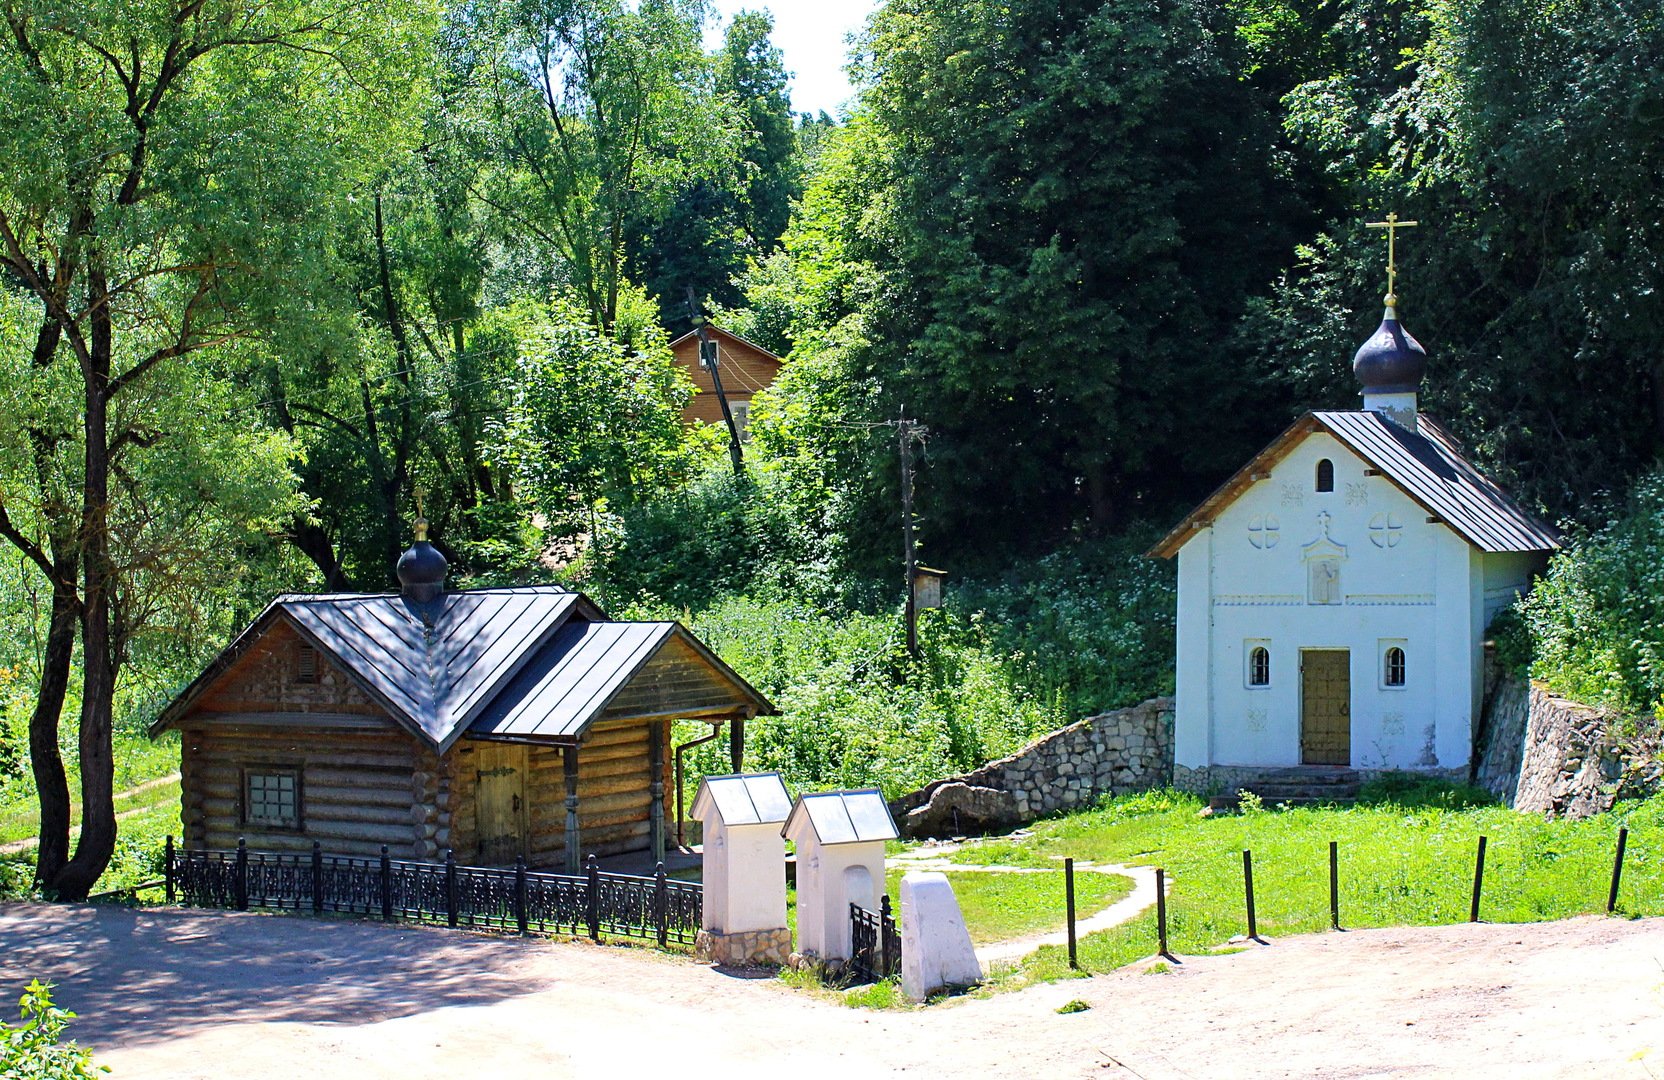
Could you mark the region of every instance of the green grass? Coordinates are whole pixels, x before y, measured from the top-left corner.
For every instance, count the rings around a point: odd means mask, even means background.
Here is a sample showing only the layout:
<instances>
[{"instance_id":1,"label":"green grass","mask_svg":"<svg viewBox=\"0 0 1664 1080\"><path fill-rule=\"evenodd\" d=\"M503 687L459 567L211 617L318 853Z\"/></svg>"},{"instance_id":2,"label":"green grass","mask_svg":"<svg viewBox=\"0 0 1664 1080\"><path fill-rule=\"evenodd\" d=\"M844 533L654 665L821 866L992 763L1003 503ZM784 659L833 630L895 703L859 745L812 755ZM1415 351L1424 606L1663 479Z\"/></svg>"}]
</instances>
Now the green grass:
<instances>
[{"instance_id":1,"label":"green grass","mask_svg":"<svg viewBox=\"0 0 1664 1080\"><path fill-rule=\"evenodd\" d=\"M1170 876L1169 943L1176 953L1201 954L1245 931L1241 851L1253 851L1258 931L1265 938L1328 929L1328 843L1339 842L1341 924L1348 928L1448 924L1467 920L1477 837L1489 837L1481 916L1492 923L1541 921L1604 911L1617 830L1626 823L1630 829L1619 911L1629 915L1664 915L1664 796L1624 805L1609 814L1577 822L1547 820L1496 806L1474 806L1472 791L1414 784L1376 793L1390 800L1340 809L1293 809L1200 818L1201 800L1172 792L1155 792L1106 801L1099 809L1037 823L1026 839L971 847L953 857L961 862L1054 867L1058 858L1163 866ZM1087 971L1107 971L1156 952L1154 911L1124 925L1082 938L1079 958ZM1062 949L1045 948L1024 963L1021 981L1069 976Z\"/></svg>"},{"instance_id":2,"label":"green grass","mask_svg":"<svg viewBox=\"0 0 1664 1080\"><path fill-rule=\"evenodd\" d=\"M1066 920L1065 889L1062 870L1046 873L949 872L948 876L974 944L980 945L1019 938L1030 934L1063 929ZM1077 918L1085 918L1126 896L1133 889L1131 880L1122 876L1078 871L1076 878ZM887 887L892 897L899 897L899 881L907 868L891 867L887 874Z\"/></svg>"}]
</instances>

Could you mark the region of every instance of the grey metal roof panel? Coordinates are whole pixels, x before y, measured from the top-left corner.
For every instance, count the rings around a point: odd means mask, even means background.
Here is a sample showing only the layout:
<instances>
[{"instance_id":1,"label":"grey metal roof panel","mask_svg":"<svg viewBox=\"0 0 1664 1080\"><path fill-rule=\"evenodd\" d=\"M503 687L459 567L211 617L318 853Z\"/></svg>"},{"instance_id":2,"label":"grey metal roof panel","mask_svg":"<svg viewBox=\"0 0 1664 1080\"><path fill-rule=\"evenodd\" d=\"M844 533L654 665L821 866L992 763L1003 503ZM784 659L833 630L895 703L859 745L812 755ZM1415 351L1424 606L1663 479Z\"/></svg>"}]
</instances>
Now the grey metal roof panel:
<instances>
[{"instance_id":1,"label":"grey metal roof panel","mask_svg":"<svg viewBox=\"0 0 1664 1080\"><path fill-rule=\"evenodd\" d=\"M703 817L707 802L715 807L724 823L731 826L738 825L782 824L790 813L792 802L780 774L776 772L758 774L744 774L704 777L694 801L694 816Z\"/></svg>"},{"instance_id":2,"label":"grey metal roof panel","mask_svg":"<svg viewBox=\"0 0 1664 1080\"><path fill-rule=\"evenodd\" d=\"M895 839L899 834L882 793L877 789L800 794L782 830L787 835L797 831L806 820L821 845L829 845Z\"/></svg>"},{"instance_id":3,"label":"grey metal roof panel","mask_svg":"<svg viewBox=\"0 0 1664 1080\"><path fill-rule=\"evenodd\" d=\"M676 630L675 622L632 623L574 621L560 628L531 658L470 725L469 732L478 737L504 736L570 739L578 736L640 668Z\"/></svg>"},{"instance_id":4,"label":"grey metal roof panel","mask_svg":"<svg viewBox=\"0 0 1664 1080\"><path fill-rule=\"evenodd\" d=\"M1312 415L1321 425L1473 545L1487 552L1555 551L1560 545L1559 534L1520 507L1464 457L1454 437L1431 417L1421 416L1413 432L1370 411L1316 412Z\"/></svg>"}]
</instances>

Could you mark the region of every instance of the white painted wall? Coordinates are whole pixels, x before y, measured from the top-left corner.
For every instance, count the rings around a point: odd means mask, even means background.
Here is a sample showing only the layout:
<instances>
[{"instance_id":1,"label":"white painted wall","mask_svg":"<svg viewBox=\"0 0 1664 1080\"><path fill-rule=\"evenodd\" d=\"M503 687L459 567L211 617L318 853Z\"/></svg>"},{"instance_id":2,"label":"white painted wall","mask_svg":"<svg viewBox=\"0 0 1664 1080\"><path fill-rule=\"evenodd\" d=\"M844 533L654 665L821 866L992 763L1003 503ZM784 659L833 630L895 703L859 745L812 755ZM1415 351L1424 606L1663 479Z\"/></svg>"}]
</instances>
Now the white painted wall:
<instances>
[{"instance_id":1,"label":"white painted wall","mask_svg":"<svg viewBox=\"0 0 1664 1080\"><path fill-rule=\"evenodd\" d=\"M1301 652L1308 649L1347 649L1351 668L1351 764L1363 768L1454 768L1467 763L1482 686L1482 638L1489 606L1504 587L1529 582L1533 558L1485 556L1445 525L1428 522L1428 513L1384 477L1366 475L1367 464L1333 437L1321 432L1310 435L1180 549L1174 760L1180 765L1294 765L1300 763ZM1339 604L1311 604L1311 558L1331 557L1339 564ZM1256 641L1271 651L1271 680L1265 688L1248 686L1248 651ZM1407 679L1400 689L1383 685L1384 650L1395 643L1406 651ZM1334 465L1334 491L1316 491L1317 462L1327 457Z\"/></svg>"},{"instance_id":2,"label":"white painted wall","mask_svg":"<svg viewBox=\"0 0 1664 1080\"><path fill-rule=\"evenodd\" d=\"M713 933L732 934L785 928L786 924L785 844L778 822L729 826L714 812L704 820L703 884L702 928Z\"/></svg>"},{"instance_id":3,"label":"white painted wall","mask_svg":"<svg viewBox=\"0 0 1664 1080\"><path fill-rule=\"evenodd\" d=\"M818 844L812 828L805 825L799 834L790 836L797 848L797 952L816 954L824 960L846 960L852 955L849 904L853 898L874 911L884 888L884 842L865 841L828 845ZM866 876L866 895L851 898L850 890L862 873L848 874L850 868L859 868Z\"/></svg>"}]
</instances>

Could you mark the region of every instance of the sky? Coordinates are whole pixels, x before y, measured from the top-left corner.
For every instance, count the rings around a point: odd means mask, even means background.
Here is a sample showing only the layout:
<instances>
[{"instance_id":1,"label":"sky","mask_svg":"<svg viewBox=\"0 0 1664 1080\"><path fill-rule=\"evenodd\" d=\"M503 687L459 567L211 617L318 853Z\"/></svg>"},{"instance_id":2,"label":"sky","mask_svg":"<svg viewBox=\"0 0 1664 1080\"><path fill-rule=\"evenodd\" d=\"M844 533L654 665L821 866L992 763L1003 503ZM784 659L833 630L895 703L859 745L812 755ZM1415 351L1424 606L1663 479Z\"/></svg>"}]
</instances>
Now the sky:
<instances>
[{"instance_id":1,"label":"sky","mask_svg":"<svg viewBox=\"0 0 1664 1080\"><path fill-rule=\"evenodd\" d=\"M823 110L834 115L852 92L843 68L847 34L862 27L877 0L713 0L720 25L712 30L708 45L719 43L721 31L741 9L770 11L774 18L773 42L783 51L785 69L792 73L790 92L794 112L817 112Z\"/></svg>"}]
</instances>

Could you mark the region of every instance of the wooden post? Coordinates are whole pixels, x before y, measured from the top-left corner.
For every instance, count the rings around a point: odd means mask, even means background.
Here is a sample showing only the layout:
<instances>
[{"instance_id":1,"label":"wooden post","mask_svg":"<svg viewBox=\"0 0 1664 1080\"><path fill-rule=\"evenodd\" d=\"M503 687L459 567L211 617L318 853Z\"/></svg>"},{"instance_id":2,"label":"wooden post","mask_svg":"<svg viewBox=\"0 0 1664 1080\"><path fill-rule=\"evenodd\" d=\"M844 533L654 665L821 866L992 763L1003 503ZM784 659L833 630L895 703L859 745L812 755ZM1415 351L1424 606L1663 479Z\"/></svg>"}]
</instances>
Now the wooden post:
<instances>
[{"instance_id":1,"label":"wooden post","mask_svg":"<svg viewBox=\"0 0 1664 1080\"><path fill-rule=\"evenodd\" d=\"M1066 856L1064 869L1065 879L1067 937L1069 964L1071 970L1078 970L1076 920L1076 906L1074 868L1074 859Z\"/></svg>"},{"instance_id":2,"label":"wooden post","mask_svg":"<svg viewBox=\"0 0 1664 1080\"><path fill-rule=\"evenodd\" d=\"M916 571L916 557L913 513L912 426L907 418L903 404L898 419L904 554L906 648L910 656L916 657L918 653L917 626L917 615L914 591Z\"/></svg>"},{"instance_id":3,"label":"wooden post","mask_svg":"<svg viewBox=\"0 0 1664 1080\"><path fill-rule=\"evenodd\" d=\"M239 837L235 861L234 903L236 910L246 911L249 905L248 898L248 863L246 845L244 837Z\"/></svg>"},{"instance_id":4,"label":"wooden post","mask_svg":"<svg viewBox=\"0 0 1664 1080\"><path fill-rule=\"evenodd\" d=\"M1470 910L1470 922L1475 923L1480 921L1480 904L1487 838L1482 834L1478 839L1477 854L1472 891Z\"/></svg>"},{"instance_id":5,"label":"wooden post","mask_svg":"<svg viewBox=\"0 0 1664 1080\"><path fill-rule=\"evenodd\" d=\"M520 935L526 935L528 931L527 890L527 872L525 856L517 856L515 870L515 908L517 931Z\"/></svg>"},{"instance_id":6,"label":"wooden post","mask_svg":"<svg viewBox=\"0 0 1664 1080\"><path fill-rule=\"evenodd\" d=\"M175 903L175 854L174 839L170 833L165 837L164 870L165 900L169 904Z\"/></svg>"},{"instance_id":7,"label":"wooden post","mask_svg":"<svg viewBox=\"0 0 1664 1080\"><path fill-rule=\"evenodd\" d=\"M599 895L600 881L600 874L596 858L593 854L588 857L587 868L587 890L586 921L589 935L593 941L598 941L600 934L600 899Z\"/></svg>"},{"instance_id":8,"label":"wooden post","mask_svg":"<svg viewBox=\"0 0 1664 1080\"><path fill-rule=\"evenodd\" d=\"M1614 913L1616 908L1627 838L1627 827L1620 827L1618 837L1615 857L1611 876L1607 908L1609 914Z\"/></svg>"},{"instance_id":9,"label":"wooden post","mask_svg":"<svg viewBox=\"0 0 1664 1080\"><path fill-rule=\"evenodd\" d=\"M446 906L447 925L453 929L459 924L459 894L456 863L454 857L454 849L447 849L445 863Z\"/></svg>"},{"instance_id":10,"label":"wooden post","mask_svg":"<svg viewBox=\"0 0 1664 1080\"><path fill-rule=\"evenodd\" d=\"M1252 870L1251 850L1244 849L1243 858L1248 936L1250 940L1258 941Z\"/></svg>"},{"instance_id":11,"label":"wooden post","mask_svg":"<svg viewBox=\"0 0 1664 1080\"><path fill-rule=\"evenodd\" d=\"M578 788L579 776L578 745L570 745L562 748L565 786L565 862L569 872L577 873L581 866L579 850L580 844L579 803Z\"/></svg>"},{"instance_id":12,"label":"wooden post","mask_svg":"<svg viewBox=\"0 0 1664 1080\"><path fill-rule=\"evenodd\" d=\"M312 869L312 905L314 914L321 914L324 907L324 890L321 843L315 840L313 846L311 863Z\"/></svg>"},{"instance_id":13,"label":"wooden post","mask_svg":"<svg viewBox=\"0 0 1664 1080\"><path fill-rule=\"evenodd\" d=\"M730 751L732 771L737 774L743 772L743 766L746 718L742 715L733 718L730 722Z\"/></svg>"},{"instance_id":14,"label":"wooden post","mask_svg":"<svg viewBox=\"0 0 1664 1080\"><path fill-rule=\"evenodd\" d=\"M651 846L655 862L663 865L666 844L664 815L664 801L665 789L663 779L665 760L665 737L664 724L654 721L649 723L650 776L650 826Z\"/></svg>"},{"instance_id":15,"label":"wooden post","mask_svg":"<svg viewBox=\"0 0 1664 1080\"><path fill-rule=\"evenodd\" d=\"M1338 842L1332 840L1329 845L1329 868L1331 929L1340 930L1339 915L1338 872Z\"/></svg>"},{"instance_id":16,"label":"wooden post","mask_svg":"<svg viewBox=\"0 0 1664 1080\"><path fill-rule=\"evenodd\" d=\"M655 875L654 914L658 945L661 949L667 947L668 931L668 891L667 874L664 864L661 860L656 866Z\"/></svg>"},{"instance_id":17,"label":"wooden post","mask_svg":"<svg viewBox=\"0 0 1664 1080\"><path fill-rule=\"evenodd\" d=\"M382 845L380 853L380 895L382 916L384 920L391 921L392 917L392 893L391 862L387 845Z\"/></svg>"},{"instance_id":18,"label":"wooden post","mask_svg":"<svg viewBox=\"0 0 1664 1080\"><path fill-rule=\"evenodd\" d=\"M1156 874L1158 936L1159 955L1170 959L1171 955L1169 950L1167 934L1167 908L1165 892L1165 870L1157 867Z\"/></svg>"}]
</instances>

